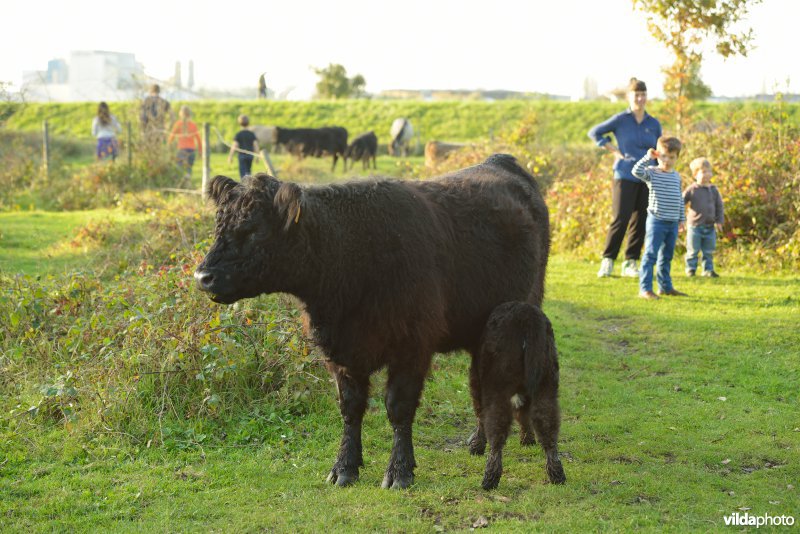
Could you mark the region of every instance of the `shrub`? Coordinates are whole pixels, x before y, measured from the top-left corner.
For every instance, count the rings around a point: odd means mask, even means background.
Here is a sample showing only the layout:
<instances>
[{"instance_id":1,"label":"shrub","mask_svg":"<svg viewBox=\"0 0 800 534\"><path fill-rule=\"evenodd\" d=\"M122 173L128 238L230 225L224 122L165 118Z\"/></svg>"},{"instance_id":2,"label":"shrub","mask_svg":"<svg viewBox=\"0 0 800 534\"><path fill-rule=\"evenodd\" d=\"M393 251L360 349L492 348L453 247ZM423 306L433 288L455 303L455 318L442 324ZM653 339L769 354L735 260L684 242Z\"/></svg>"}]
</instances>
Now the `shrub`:
<instances>
[{"instance_id":1,"label":"shrub","mask_svg":"<svg viewBox=\"0 0 800 534\"><path fill-rule=\"evenodd\" d=\"M695 157L704 156L709 158L714 168L714 181L723 196L726 222L718 243L718 254L749 265L791 269L800 266L800 150L799 132L781 105L751 109L737 109L718 123L706 123L703 128L683 135L684 148L678 163L685 187L694 181L688 163ZM563 174L554 182L548 196L553 232L554 250L569 251L583 257L598 258L610 216L611 157L604 154L586 160L572 172ZM679 237L678 253L682 252L683 246Z\"/></svg>"},{"instance_id":2,"label":"shrub","mask_svg":"<svg viewBox=\"0 0 800 534\"><path fill-rule=\"evenodd\" d=\"M217 306L193 288L192 272L207 244L212 224L210 214L192 202L167 202L152 196L148 208L150 216L144 226L89 228L78 232L76 240L101 240L105 253L94 261L92 271L42 277L0 275L0 384L0 426L18 433L47 431L56 425L78 435L84 444L104 434L125 435L137 443L188 447L201 441L191 423L202 417L207 425L252 413L253 404L273 407L265 412L292 417L306 410L308 392L319 380L312 371L318 369L294 307L285 296L262 297L231 307ZM236 439L247 442L249 434Z\"/></svg>"}]
</instances>

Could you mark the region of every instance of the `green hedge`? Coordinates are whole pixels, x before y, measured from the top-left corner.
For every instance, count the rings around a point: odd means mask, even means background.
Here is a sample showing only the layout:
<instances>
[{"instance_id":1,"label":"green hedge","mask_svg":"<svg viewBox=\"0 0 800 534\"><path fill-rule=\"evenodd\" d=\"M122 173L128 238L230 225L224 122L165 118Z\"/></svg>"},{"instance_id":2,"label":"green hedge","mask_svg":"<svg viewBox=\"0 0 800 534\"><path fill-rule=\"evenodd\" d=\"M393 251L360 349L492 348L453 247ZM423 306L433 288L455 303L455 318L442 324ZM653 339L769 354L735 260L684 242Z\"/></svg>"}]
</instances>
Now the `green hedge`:
<instances>
[{"instance_id":1,"label":"green hedge","mask_svg":"<svg viewBox=\"0 0 800 534\"><path fill-rule=\"evenodd\" d=\"M251 123L289 127L318 127L328 125L342 125L354 136L373 129L383 145L388 141L390 123L397 117L409 117L423 143L431 139L467 142L489 138L507 128L513 127L523 119L535 114L539 139L546 143L567 144L588 142L586 134L590 126L625 108L625 103L592 102L531 101L509 100L492 102L476 101L453 101L435 102L358 100L297 102L253 101L188 101L197 122L208 122L229 140L237 130L236 118L241 112L250 115ZM43 120L48 120L52 134L80 138L90 138L91 121L96 111L96 103L31 104L0 104L0 120L5 119L5 128L23 131L40 131ZM771 106L775 104L737 102L724 104L700 103L695 106L696 122L709 121L718 124L730 122L730 118L736 111ZM130 120L137 124L138 102L111 103L112 112L122 121ZM800 104L784 104L787 120L797 122L800 118ZM654 100L649 107L650 112L661 119L666 128L670 129L670 120L661 116L662 103ZM182 102L174 102L176 111Z\"/></svg>"}]
</instances>

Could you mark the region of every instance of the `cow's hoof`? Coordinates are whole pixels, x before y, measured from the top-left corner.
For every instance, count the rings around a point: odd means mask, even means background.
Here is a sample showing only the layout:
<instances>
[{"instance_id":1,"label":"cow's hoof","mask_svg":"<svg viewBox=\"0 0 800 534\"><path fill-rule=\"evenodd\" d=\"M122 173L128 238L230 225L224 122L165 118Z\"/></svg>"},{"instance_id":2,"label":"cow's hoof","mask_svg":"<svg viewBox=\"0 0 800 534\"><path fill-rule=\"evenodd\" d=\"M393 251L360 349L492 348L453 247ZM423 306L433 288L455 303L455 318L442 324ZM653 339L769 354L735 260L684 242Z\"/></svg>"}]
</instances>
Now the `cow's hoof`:
<instances>
[{"instance_id":1,"label":"cow's hoof","mask_svg":"<svg viewBox=\"0 0 800 534\"><path fill-rule=\"evenodd\" d=\"M533 433L523 432L520 435L520 444L523 446L532 446L536 444L535 436Z\"/></svg>"},{"instance_id":2,"label":"cow's hoof","mask_svg":"<svg viewBox=\"0 0 800 534\"><path fill-rule=\"evenodd\" d=\"M486 472L481 485L484 490L492 490L498 487L501 476L501 473L494 473Z\"/></svg>"},{"instance_id":3,"label":"cow's hoof","mask_svg":"<svg viewBox=\"0 0 800 534\"><path fill-rule=\"evenodd\" d=\"M358 479L358 472L351 472L338 468L333 468L329 474L326 480L328 483L343 487L354 484Z\"/></svg>"},{"instance_id":4,"label":"cow's hoof","mask_svg":"<svg viewBox=\"0 0 800 534\"><path fill-rule=\"evenodd\" d=\"M392 474L387 472L383 480L381 487L384 489L391 489L395 490L406 489L412 485L414 478L413 474L407 475Z\"/></svg>"},{"instance_id":5,"label":"cow's hoof","mask_svg":"<svg viewBox=\"0 0 800 534\"><path fill-rule=\"evenodd\" d=\"M560 461L556 462L548 463L546 468L549 480L553 484L564 484L566 481L566 477L564 472L563 467Z\"/></svg>"},{"instance_id":6,"label":"cow's hoof","mask_svg":"<svg viewBox=\"0 0 800 534\"><path fill-rule=\"evenodd\" d=\"M477 428L468 439L467 441L469 449L470 455L484 455L485 453L487 443L485 435Z\"/></svg>"}]
</instances>

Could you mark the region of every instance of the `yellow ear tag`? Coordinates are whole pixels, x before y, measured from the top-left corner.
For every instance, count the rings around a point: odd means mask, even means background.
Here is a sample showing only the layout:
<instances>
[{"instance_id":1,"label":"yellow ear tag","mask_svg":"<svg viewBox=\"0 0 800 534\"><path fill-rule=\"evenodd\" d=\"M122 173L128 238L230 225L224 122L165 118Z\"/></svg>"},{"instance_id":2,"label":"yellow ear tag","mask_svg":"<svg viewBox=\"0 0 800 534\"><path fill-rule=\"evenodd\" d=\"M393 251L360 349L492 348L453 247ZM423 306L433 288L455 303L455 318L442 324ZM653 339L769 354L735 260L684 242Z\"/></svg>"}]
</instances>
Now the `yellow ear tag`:
<instances>
[{"instance_id":1,"label":"yellow ear tag","mask_svg":"<svg viewBox=\"0 0 800 534\"><path fill-rule=\"evenodd\" d=\"M295 225L296 224L298 223L301 211L301 209L299 205L298 208L296 216L294 220Z\"/></svg>"}]
</instances>

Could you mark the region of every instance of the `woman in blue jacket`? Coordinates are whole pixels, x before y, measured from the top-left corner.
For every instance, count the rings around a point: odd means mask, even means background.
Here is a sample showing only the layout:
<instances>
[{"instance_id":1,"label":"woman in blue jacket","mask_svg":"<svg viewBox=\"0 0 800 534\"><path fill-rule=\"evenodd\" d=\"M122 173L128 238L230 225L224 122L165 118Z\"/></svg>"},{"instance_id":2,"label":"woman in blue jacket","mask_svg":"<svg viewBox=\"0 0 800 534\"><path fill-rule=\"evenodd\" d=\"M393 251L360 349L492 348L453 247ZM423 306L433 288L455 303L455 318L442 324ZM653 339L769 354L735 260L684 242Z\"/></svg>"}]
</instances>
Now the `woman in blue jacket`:
<instances>
[{"instance_id":1,"label":"woman in blue jacket","mask_svg":"<svg viewBox=\"0 0 800 534\"><path fill-rule=\"evenodd\" d=\"M632 78L628 86L628 109L593 127L588 134L597 144L615 155L614 169L614 181L612 193L612 210L613 220L609 226L601 266L597 276L602 277L612 276L614 262L618 255L627 230L627 245L625 251L625 260L622 265L622 276L638 277L637 262L640 256L644 241L648 202L648 189L645 183L632 175L633 165L646 154L649 148L655 147L657 139L663 134L660 122L646 112L647 88L643 81ZM616 146L609 135L613 134L616 140Z\"/></svg>"}]
</instances>

